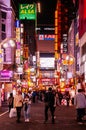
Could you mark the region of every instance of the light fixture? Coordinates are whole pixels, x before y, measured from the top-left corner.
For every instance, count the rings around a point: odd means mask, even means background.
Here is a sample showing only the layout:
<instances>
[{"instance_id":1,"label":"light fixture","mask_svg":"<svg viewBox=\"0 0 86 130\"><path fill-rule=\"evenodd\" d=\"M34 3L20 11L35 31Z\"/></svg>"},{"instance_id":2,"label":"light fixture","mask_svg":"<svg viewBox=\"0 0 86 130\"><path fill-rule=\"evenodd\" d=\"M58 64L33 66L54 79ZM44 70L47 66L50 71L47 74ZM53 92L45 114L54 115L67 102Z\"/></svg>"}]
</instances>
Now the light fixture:
<instances>
[{"instance_id":1,"label":"light fixture","mask_svg":"<svg viewBox=\"0 0 86 130\"><path fill-rule=\"evenodd\" d=\"M15 38L13 41L13 38L7 38L2 42L1 43L0 49L2 45L4 47L2 48L14 47L15 47L15 40L14 42Z\"/></svg>"},{"instance_id":2,"label":"light fixture","mask_svg":"<svg viewBox=\"0 0 86 130\"><path fill-rule=\"evenodd\" d=\"M15 42L12 40L10 40L8 41L11 47L14 47L15 46Z\"/></svg>"},{"instance_id":3,"label":"light fixture","mask_svg":"<svg viewBox=\"0 0 86 130\"><path fill-rule=\"evenodd\" d=\"M3 46L3 48L7 48L8 47L8 43L4 43Z\"/></svg>"}]
</instances>

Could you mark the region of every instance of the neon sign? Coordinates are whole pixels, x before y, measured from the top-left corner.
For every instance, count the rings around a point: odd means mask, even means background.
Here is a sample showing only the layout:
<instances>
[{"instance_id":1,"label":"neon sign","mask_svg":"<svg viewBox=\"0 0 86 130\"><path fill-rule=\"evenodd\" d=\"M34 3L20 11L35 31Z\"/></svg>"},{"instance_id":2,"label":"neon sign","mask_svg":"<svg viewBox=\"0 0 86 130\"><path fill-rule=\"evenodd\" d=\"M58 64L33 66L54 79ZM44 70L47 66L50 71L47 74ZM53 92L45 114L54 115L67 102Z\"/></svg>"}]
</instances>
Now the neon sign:
<instances>
[{"instance_id":1,"label":"neon sign","mask_svg":"<svg viewBox=\"0 0 86 130\"><path fill-rule=\"evenodd\" d=\"M44 35L42 34L38 36L38 39L41 40L54 40L55 39L55 35L46 34Z\"/></svg>"},{"instance_id":2,"label":"neon sign","mask_svg":"<svg viewBox=\"0 0 86 130\"><path fill-rule=\"evenodd\" d=\"M25 19L32 20L36 20L36 5L34 4L20 4L19 9L19 19Z\"/></svg>"}]
</instances>

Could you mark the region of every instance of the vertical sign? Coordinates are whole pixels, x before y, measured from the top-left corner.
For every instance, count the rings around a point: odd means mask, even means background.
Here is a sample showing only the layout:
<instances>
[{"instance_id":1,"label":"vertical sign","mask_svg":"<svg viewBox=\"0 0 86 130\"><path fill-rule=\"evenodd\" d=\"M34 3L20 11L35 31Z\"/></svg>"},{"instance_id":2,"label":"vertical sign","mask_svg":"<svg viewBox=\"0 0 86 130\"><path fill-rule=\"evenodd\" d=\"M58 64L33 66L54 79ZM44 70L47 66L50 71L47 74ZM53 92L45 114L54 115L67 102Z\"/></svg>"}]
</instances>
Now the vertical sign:
<instances>
[{"instance_id":1,"label":"vertical sign","mask_svg":"<svg viewBox=\"0 0 86 130\"><path fill-rule=\"evenodd\" d=\"M18 20L17 19L15 25L16 23L16 41L17 49L20 49L20 21Z\"/></svg>"},{"instance_id":2,"label":"vertical sign","mask_svg":"<svg viewBox=\"0 0 86 130\"><path fill-rule=\"evenodd\" d=\"M10 63L12 62L12 50L10 46L6 48L5 49L5 62Z\"/></svg>"},{"instance_id":3,"label":"vertical sign","mask_svg":"<svg viewBox=\"0 0 86 130\"><path fill-rule=\"evenodd\" d=\"M3 63L3 49L0 49L0 64Z\"/></svg>"},{"instance_id":4,"label":"vertical sign","mask_svg":"<svg viewBox=\"0 0 86 130\"><path fill-rule=\"evenodd\" d=\"M0 70L4 69L3 68L3 49L0 49Z\"/></svg>"},{"instance_id":5,"label":"vertical sign","mask_svg":"<svg viewBox=\"0 0 86 130\"><path fill-rule=\"evenodd\" d=\"M68 53L68 43L67 38L67 34L63 34L63 53Z\"/></svg>"},{"instance_id":6,"label":"vertical sign","mask_svg":"<svg viewBox=\"0 0 86 130\"><path fill-rule=\"evenodd\" d=\"M60 51L61 41L61 3L62 2L58 1L57 6L57 8L55 12L55 58L58 59L59 59L60 55Z\"/></svg>"}]
</instances>

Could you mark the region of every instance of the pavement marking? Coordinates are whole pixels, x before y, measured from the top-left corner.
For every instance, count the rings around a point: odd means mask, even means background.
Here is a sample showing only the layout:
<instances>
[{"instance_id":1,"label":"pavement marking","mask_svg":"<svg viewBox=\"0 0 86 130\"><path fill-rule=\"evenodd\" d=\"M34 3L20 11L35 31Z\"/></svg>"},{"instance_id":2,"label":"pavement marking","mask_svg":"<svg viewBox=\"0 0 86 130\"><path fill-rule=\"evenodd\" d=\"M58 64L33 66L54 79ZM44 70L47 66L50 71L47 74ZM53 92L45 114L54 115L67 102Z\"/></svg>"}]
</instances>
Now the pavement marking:
<instances>
[{"instance_id":1,"label":"pavement marking","mask_svg":"<svg viewBox=\"0 0 86 130\"><path fill-rule=\"evenodd\" d=\"M8 114L8 109L7 111L1 114L0 113L0 117L6 114L7 112Z\"/></svg>"}]
</instances>

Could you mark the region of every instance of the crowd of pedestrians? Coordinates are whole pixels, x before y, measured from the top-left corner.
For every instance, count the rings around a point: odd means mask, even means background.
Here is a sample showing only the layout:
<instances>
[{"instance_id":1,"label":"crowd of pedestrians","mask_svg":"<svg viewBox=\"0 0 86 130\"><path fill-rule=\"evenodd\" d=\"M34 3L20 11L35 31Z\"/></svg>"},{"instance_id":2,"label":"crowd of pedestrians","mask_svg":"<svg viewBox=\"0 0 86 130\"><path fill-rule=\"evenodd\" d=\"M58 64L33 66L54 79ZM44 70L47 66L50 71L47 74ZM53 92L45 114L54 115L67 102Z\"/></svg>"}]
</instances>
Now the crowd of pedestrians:
<instances>
[{"instance_id":1,"label":"crowd of pedestrians","mask_svg":"<svg viewBox=\"0 0 86 130\"><path fill-rule=\"evenodd\" d=\"M66 92L64 96L60 91L57 91L53 90L50 86L47 91L42 91L36 92L36 91L25 93L23 97L22 94L20 90L18 91L17 92L15 96L13 98L13 94L11 92L9 99L8 97L8 102L9 112L10 114L11 108L16 108L16 114L17 112L16 118L17 116L17 122L20 123L21 115L21 110L23 110L23 113L25 122L29 122L31 116L30 114L31 108L31 104L36 102L39 101L43 102L44 104L44 123L47 123L49 117L47 116L49 116L48 111L50 111L52 119L51 117L51 123L54 124L55 122L55 111L57 106L61 106L62 104L62 100L66 100L66 106L70 106L70 100L71 100L69 92ZM73 101L74 99L74 101L72 105L74 105L76 110L77 116L77 121L79 124L83 124L83 118L86 113L86 97L84 92L83 89L79 89L77 94L75 94Z\"/></svg>"}]
</instances>

